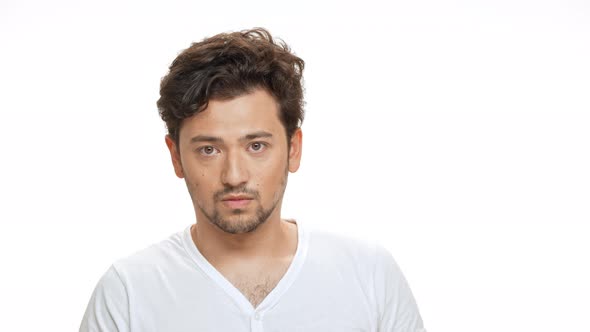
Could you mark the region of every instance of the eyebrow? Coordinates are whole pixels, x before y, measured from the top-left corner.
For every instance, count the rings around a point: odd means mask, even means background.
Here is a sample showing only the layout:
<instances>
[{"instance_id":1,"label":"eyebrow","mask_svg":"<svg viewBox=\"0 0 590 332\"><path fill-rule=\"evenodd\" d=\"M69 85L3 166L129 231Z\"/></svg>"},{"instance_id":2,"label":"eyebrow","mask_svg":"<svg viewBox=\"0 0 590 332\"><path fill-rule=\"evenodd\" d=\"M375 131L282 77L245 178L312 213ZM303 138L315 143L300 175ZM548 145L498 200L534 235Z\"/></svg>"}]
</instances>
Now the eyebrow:
<instances>
[{"instance_id":1,"label":"eyebrow","mask_svg":"<svg viewBox=\"0 0 590 332\"><path fill-rule=\"evenodd\" d=\"M204 135L198 135L191 138L190 143L205 142L222 143L223 139L220 137ZM241 141L246 141L258 138L270 138L273 136L271 133L264 131L259 131L247 134L238 139Z\"/></svg>"}]
</instances>

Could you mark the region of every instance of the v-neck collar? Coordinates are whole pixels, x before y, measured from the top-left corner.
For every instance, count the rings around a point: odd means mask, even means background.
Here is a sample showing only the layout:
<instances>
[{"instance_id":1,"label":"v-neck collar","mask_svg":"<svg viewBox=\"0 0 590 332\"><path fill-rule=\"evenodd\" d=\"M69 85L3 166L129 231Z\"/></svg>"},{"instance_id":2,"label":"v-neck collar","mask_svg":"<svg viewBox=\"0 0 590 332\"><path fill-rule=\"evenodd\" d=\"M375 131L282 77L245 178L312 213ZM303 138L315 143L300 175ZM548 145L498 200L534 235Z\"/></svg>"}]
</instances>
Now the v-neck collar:
<instances>
[{"instance_id":1,"label":"v-neck collar","mask_svg":"<svg viewBox=\"0 0 590 332\"><path fill-rule=\"evenodd\" d=\"M261 315L275 306L283 295L294 282L302 267L307 254L308 244L308 238L307 234L299 221L291 220L287 221L297 224L297 232L298 236L296 252L286 272L274 288L263 300L256 308L252 305L245 295L223 276L200 252L194 243L192 239L190 230L192 225L187 227L183 233L183 243L188 254L196 263L199 268L215 282L218 286L224 290L227 294L245 314L249 315L255 312Z\"/></svg>"}]
</instances>

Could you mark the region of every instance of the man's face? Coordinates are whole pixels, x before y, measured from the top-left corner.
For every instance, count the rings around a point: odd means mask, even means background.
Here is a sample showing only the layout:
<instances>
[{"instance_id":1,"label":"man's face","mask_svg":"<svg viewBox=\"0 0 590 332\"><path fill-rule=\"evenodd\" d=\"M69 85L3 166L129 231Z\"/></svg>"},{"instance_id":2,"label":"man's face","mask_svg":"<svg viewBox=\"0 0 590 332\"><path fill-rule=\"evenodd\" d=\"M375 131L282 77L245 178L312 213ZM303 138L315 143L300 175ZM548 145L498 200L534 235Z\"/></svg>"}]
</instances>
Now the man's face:
<instances>
[{"instance_id":1,"label":"man's face","mask_svg":"<svg viewBox=\"0 0 590 332\"><path fill-rule=\"evenodd\" d=\"M288 171L294 172L298 169L301 155L301 130L296 131L291 140L289 151L284 127L279 118L279 108L274 98L264 90L258 89L251 93L226 101L210 100L207 109L183 121L178 147L168 135L166 141L171 153L173 163L177 176L184 178L195 208L198 220L207 220L226 233L237 234L251 232L271 216L280 216L280 208L287 181Z\"/></svg>"}]
</instances>

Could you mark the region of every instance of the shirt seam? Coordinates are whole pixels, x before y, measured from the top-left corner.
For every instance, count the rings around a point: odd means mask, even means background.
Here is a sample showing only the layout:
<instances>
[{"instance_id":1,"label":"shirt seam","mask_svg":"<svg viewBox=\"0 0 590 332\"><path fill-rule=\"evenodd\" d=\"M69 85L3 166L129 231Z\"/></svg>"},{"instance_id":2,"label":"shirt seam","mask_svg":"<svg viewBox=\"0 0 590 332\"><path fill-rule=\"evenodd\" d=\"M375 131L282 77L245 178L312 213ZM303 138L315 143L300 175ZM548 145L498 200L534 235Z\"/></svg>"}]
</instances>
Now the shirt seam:
<instances>
[{"instance_id":1,"label":"shirt seam","mask_svg":"<svg viewBox=\"0 0 590 332\"><path fill-rule=\"evenodd\" d=\"M127 312L127 321L126 319L127 327L127 331L131 332L131 323L130 304L130 300L129 293L127 287L127 286L123 280L117 267L116 267L114 263L112 266L113 270L114 271L117 278L122 285L125 291L126 300L127 306L126 310Z\"/></svg>"}]
</instances>

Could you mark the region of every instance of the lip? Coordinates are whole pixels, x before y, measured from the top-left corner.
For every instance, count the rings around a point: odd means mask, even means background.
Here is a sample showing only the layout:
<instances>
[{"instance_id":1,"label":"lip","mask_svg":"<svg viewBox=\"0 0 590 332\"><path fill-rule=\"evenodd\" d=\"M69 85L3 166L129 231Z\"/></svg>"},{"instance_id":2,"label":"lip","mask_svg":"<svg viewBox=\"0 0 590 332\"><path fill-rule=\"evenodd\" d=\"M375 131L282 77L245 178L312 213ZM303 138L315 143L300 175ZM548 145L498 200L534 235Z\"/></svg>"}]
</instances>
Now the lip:
<instances>
[{"instance_id":1,"label":"lip","mask_svg":"<svg viewBox=\"0 0 590 332\"><path fill-rule=\"evenodd\" d=\"M253 199L227 199L222 201L222 203L226 206L233 209L237 208L241 208L244 207L249 204L252 200Z\"/></svg>"},{"instance_id":2,"label":"lip","mask_svg":"<svg viewBox=\"0 0 590 332\"><path fill-rule=\"evenodd\" d=\"M252 197L245 195L229 195L227 196L226 196L222 199L223 201L236 200L251 200L252 198Z\"/></svg>"}]
</instances>

